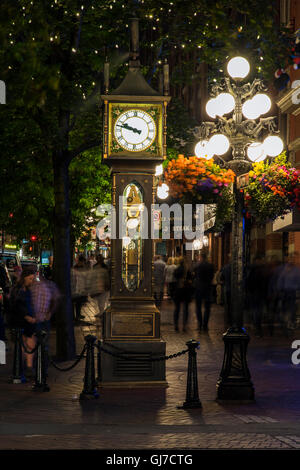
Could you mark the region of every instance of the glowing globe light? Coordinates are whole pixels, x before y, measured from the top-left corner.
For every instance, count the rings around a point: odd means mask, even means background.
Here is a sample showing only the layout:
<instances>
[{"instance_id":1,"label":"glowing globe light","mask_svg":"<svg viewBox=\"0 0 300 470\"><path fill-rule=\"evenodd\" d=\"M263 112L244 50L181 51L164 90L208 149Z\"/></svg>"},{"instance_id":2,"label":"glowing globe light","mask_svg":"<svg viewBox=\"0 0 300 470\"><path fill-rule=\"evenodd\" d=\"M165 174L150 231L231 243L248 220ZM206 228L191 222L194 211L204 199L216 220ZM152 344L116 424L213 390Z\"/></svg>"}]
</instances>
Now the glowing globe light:
<instances>
[{"instance_id":1,"label":"glowing globe light","mask_svg":"<svg viewBox=\"0 0 300 470\"><path fill-rule=\"evenodd\" d=\"M232 112L235 106L235 101L233 96L229 93L221 93L221 94L217 96L217 104L218 102L221 110L222 108L222 115L225 114Z\"/></svg>"},{"instance_id":2,"label":"glowing globe light","mask_svg":"<svg viewBox=\"0 0 300 470\"><path fill-rule=\"evenodd\" d=\"M248 74L250 70L250 66L248 62L245 58L239 56L232 59L228 62L227 69L228 73L233 79L238 78L245 78Z\"/></svg>"},{"instance_id":3,"label":"glowing globe light","mask_svg":"<svg viewBox=\"0 0 300 470\"><path fill-rule=\"evenodd\" d=\"M130 229L135 229L139 224L139 219L135 218L130 218L127 222L127 227Z\"/></svg>"},{"instance_id":4,"label":"glowing globe light","mask_svg":"<svg viewBox=\"0 0 300 470\"><path fill-rule=\"evenodd\" d=\"M281 138L277 136L270 136L265 139L263 143L264 149L267 155L271 156L275 156L279 155L282 151L284 147L284 146L283 142Z\"/></svg>"},{"instance_id":5,"label":"glowing globe light","mask_svg":"<svg viewBox=\"0 0 300 470\"><path fill-rule=\"evenodd\" d=\"M249 158L252 162L258 162L263 160L266 158L266 154L262 143L258 142L252 142L254 143L250 144L247 150L247 154Z\"/></svg>"},{"instance_id":6,"label":"glowing globe light","mask_svg":"<svg viewBox=\"0 0 300 470\"><path fill-rule=\"evenodd\" d=\"M219 155L225 154L228 151L230 144L228 139L225 135L221 134L215 134L210 138L209 143L209 144L213 150L214 154Z\"/></svg>"},{"instance_id":7,"label":"glowing globe light","mask_svg":"<svg viewBox=\"0 0 300 470\"><path fill-rule=\"evenodd\" d=\"M155 176L161 176L163 173L163 165L161 164L162 165L157 165L156 167Z\"/></svg>"},{"instance_id":8,"label":"glowing globe light","mask_svg":"<svg viewBox=\"0 0 300 470\"><path fill-rule=\"evenodd\" d=\"M197 240L197 239L193 241L193 249L196 250L200 250L203 246L203 244L201 240Z\"/></svg>"},{"instance_id":9,"label":"glowing globe light","mask_svg":"<svg viewBox=\"0 0 300 470\"><path fill-rule=\"evenodd\" d=\"M123 237L122 242L123 240L123 245L125 248L130 244L131 240L131 238L129 237Z\"/></svg>"},{"instance_id":10,"label":"glowing globe light","mask_svg":"<svg viewBox=\"0 0 300 470\"><path fill-rule=\"evenodd\" d=\"M217 100L218 99L214 98L208 101L206 105L206 111L208 115L212 118L215 118L218 113L219 112L220 112Z\"/></svg>"},{"instance_id":11,"label":"glowing globe light","mask_svg":"<svg viewBox=\"0 0 300 470\"><path fill-rule=\"evenodd\" d=\"M253 101L254 100L248 100L242 104L242 112L244 116L248 119L257 119L260 115L258 108Z\"/></svg>"},{"instance_id":12,"label":"glowing globe light","mask_svg":"<svg viewBox=\"0 0 300 470\"><path fill-rule=\"evenodd\" d=\"M157 187L157 195L159 199L166 199L169 195L169 186L167 184L163 183L163 184Z\"/></svg>"},{"instance_id":13,"label":"glowing globe light","mask_svg":"<svg viewBox=\"0 0 300 470\"><path fill-rule=\"evenodd\" d=\"M195 147L195 155L199 158L205 158L209 159L213 157L214 153L208 141L207 140L203 140L199 142L198 142Z\"/></svg>"},{"instance_id":14,"label":"glowing globe light","mask_svg":"<svg viewBox=\"0 0 300 470\"><path fill-rule=\"evenodd\" d=\"M269 97L266 94L260 93L256 95L255 95L252 100L253 105L255 106L260 113L261 115L267 113L271 108L271 101Z\"/></svg>"}]
</instances>

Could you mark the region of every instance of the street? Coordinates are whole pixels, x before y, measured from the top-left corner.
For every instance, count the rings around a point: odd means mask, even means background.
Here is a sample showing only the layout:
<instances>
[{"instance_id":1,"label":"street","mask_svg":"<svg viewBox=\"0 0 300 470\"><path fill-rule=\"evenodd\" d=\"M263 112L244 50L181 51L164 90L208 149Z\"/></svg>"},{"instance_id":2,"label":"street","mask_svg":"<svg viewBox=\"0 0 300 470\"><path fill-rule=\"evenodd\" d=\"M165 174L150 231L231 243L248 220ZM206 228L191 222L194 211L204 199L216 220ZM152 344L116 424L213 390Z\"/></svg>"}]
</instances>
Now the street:
<instances>
[{"instance_id":1,"label":"street","mask_svg":"<svg viewBox=\"0 0 300 470\"><path fill-rule=\"evenodd\" d=\"M79 402L78 398L83 386L84 360L70 372L59 372L50 366L48 381L50 393L33 392L30 384L8 384L12 368L12 346L10 343L6 366L0 366L0 449L217 449L300 449L300 384L298 367L291 363L291 345L300 330L294 330L291 336L287 337L277 328L272 338L266 332L264 338L251 337L248 356L250 370L255 388L256 404L220 404L216 402L216 385L223 360L223 308L213 305L208 334L196 330L194 304L191 309L189 327L186 333L175 332L172 323L172 306L170 301L164 300L162 309L161 322L162 335L167 343L167 355L187 349L185 344L191 337L201 342L197 355L199 394L203 409L185 410L176 409L185 399L187 363L187 355L168 360L166 366L169 387L165 389L121 389L100 390L99 400ZM85 335L91 333L100 337L99 321L95 315L97 311L92 300L83 309L84 321L76 327L77 353L81 352ZM54 351L55 331L51 335L51 350Z\"/></svg>"}]
</instances>

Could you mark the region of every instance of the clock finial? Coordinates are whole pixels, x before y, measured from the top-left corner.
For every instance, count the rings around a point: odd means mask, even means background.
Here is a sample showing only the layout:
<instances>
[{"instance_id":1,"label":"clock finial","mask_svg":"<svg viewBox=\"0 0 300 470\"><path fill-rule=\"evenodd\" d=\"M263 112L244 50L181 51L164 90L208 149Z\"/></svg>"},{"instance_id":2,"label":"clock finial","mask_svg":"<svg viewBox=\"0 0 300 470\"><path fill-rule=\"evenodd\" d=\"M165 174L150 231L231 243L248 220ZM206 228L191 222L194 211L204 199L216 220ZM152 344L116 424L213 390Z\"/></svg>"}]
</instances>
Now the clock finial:
<instances>
[{"instance_id":1,"label":"clock finial","mask_svg":"<svg viewBox=\"0 0 300 470\"><path fill-rule=\"evenodd\" d=\"M138 68L140 67L139 54L139 18L135 17L131 19L131 36L130 53L129 70L132 69Z\"/></svg>"}]
</instances>

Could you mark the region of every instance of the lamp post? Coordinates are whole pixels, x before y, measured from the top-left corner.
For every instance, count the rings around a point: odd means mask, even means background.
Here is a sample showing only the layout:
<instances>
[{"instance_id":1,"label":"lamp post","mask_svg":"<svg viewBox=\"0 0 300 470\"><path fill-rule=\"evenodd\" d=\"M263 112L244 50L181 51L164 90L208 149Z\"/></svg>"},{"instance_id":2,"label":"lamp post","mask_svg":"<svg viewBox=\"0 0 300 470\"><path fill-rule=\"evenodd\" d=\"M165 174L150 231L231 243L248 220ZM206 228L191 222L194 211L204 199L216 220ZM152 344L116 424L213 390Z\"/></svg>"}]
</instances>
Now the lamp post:
<instances>
[{"instance_id":1,"label":"lamp post","mask_svg":"<svg viewBox=\"0 0 300 470\"><path fill-rule=\"evenodd\" d=\"M238 188L239 176L249 171L251 167L251 162L261 161L267 157L278 155L283 149L283 143L279 136L274 117L260 117L271 109L271 99L265 94L266 88L261 79L256 79L251 83L242 84L243 79L249 74L250 66L246 59L237 56L228 62L227 70L232 80L226 76L221 84L217 84L212 87L212 97L205 106L208 114L216 122L204 122L194 130L195 136L202 140L196 145L195 152L197 156L211 158L215 155L219 158L231 148L231 158L227 161L222 160L226 166L234 171L237 176L234 186L235 204L232 221L232 229L231 292L235 294L231 296L231 326L223 336L225 347L223 365L217 385L217 399L224 401L254 401L254 389L247 364L246 355L249 337L243 326L243 198ZM265 137L262 143L258 140L260 136Z\"/></svg>"}]
</instances>

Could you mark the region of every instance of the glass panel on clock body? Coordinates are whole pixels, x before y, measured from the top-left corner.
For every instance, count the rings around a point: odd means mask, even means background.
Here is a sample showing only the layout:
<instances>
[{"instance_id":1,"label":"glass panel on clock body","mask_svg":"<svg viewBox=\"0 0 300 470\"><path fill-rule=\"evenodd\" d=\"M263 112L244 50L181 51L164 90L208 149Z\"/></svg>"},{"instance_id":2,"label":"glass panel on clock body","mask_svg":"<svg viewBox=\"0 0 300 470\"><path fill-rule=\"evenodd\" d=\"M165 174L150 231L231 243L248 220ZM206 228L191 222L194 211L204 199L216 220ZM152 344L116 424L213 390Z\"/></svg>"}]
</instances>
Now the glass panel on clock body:
<instances>
[{"instance_id":1,"label":"glass panel on clock body","mask_svg":"<svg viewBox=\"0 0 300 470\"><path fill-rule=\"evenodd\" d=\"M138 183L132 182L124 188L123 197L123 203L122 224L123 228L122 249L122 279L127 289L132 292L138 289L143 278L143 247L142 230L144 205L143 198L143 191L141 187Z\"/></svg>"}]
</instances>

